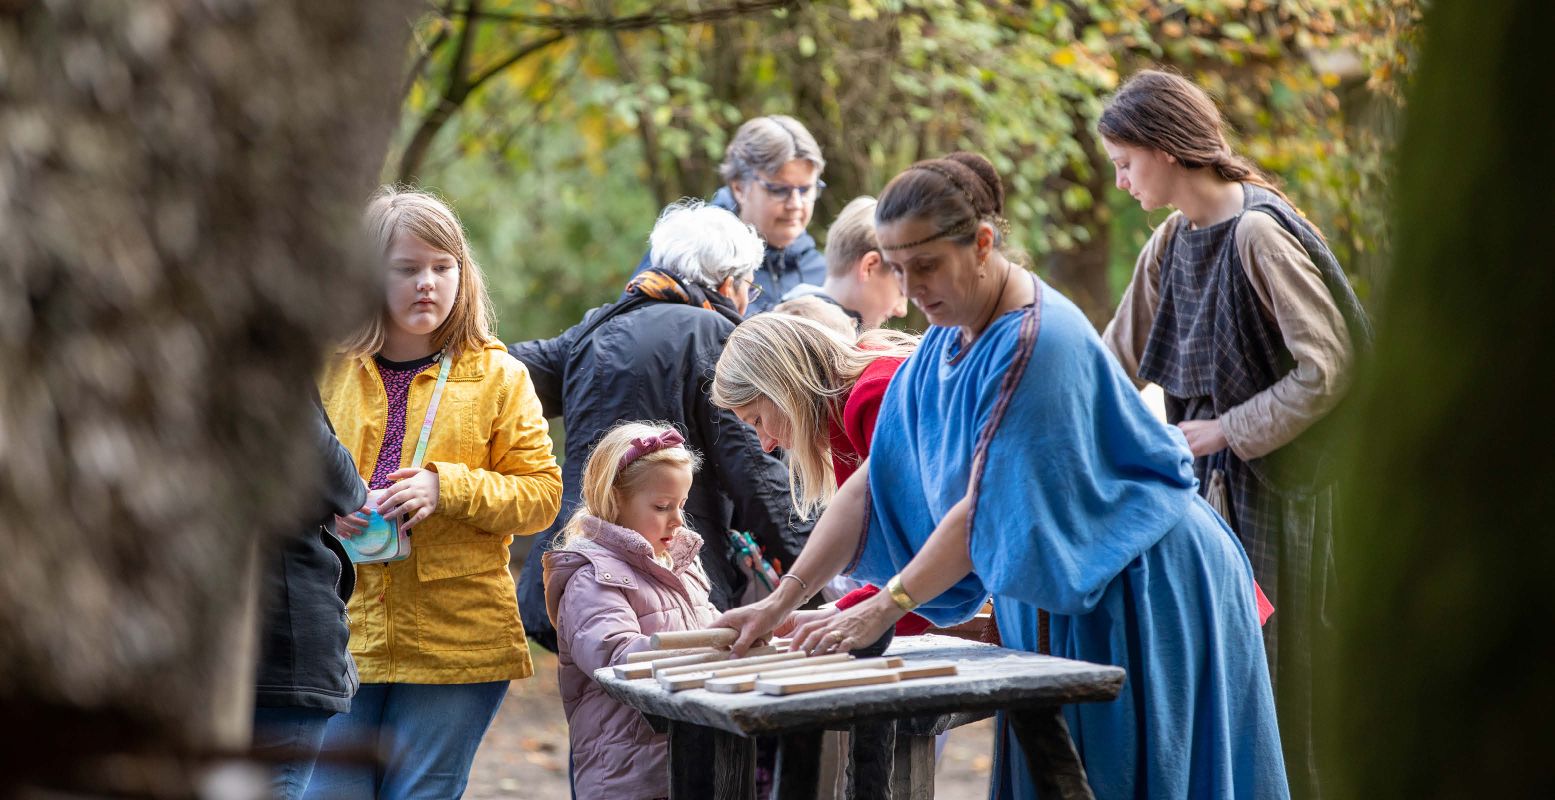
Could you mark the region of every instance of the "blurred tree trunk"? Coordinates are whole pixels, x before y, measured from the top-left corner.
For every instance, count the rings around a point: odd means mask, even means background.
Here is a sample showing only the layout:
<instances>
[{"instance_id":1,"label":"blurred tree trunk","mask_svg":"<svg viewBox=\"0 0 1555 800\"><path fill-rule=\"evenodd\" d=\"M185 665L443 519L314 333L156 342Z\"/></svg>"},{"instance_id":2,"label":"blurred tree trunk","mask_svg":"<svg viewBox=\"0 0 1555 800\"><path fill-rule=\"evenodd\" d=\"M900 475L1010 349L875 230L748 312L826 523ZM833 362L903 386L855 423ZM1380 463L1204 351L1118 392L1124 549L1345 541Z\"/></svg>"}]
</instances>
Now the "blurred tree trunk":
<instances>
[{"instance_id":1,"label":"blurred tree trunk","mask_svg":"<svg viewBox=\"0 0 1555 800\"><path fill-rule=\"evenodd\" d=\"M305 441L310 383L325 347L376 308L375 268L355 247L358 214L381 164L396 117L396 90L407 45L410 0L273 1L117 0L5 0L0 5L0 367L0 551L0 711L11 744L0 750L0 796L29 783L149 794L151 777L104 757L120 753L179 760L246 744L253 692L255 554L283 531L293 534L317 464Z\"/></svg>"},{"instance_id":2,"label":"blurred tree trunk","mask_svg":"<svg viewBox=\"0 0 1555 800\"><path fill-rule=\"evenodd\" d=\"M1424 54L1408 104L1393 194L1398 221L1387 285L1381 297L1376 354L1356 397L1345 534L1339 537L1343 644L1336 666L1341 695L1330 699L1329 742L1344 796L1360 798L1555 797L1549 729L1555 710L1552 565L1555 561L1554 440L1549 433L1555 351L1555 272L1549 268L1549 222L1555 215L1549 187L1555 180L1555 124L1535 111L1555 101L1548 75L1555 5L1543 0L1436 0L1427 10Z\"/></svg>"}]
</instances>

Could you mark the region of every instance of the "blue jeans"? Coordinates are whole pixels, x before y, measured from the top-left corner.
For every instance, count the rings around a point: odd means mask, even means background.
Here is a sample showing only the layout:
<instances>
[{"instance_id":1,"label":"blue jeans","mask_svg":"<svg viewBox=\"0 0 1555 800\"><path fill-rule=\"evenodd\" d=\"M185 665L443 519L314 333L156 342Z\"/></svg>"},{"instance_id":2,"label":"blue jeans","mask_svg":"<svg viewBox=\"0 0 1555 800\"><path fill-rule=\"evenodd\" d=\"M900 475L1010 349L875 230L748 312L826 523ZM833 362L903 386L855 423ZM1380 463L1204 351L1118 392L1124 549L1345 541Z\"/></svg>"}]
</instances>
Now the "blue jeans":
<instances>
[{"instance_id":1,"label":"blue jeans","mask_svg":"<svg viewBox=\"0 0 1555 800\"><path fill-rule=\"evenodd\" d=\"M312 708L288 707L256 707L254 717L253 751L270 766L272 774L272 796L280 800L299 800L308 784L323 740L327 723L334 712Z\"/></svg>"},{"instance_id":2,"label":"blue jeans","mask_svg":"<svg viewBox=\"0 0 1555 800\"><path fill-rule=\"evenodd\" d=\"M462 796L479 743L500 707L510 682L446 685L400 684L363 684L353 700L351 712L331 717L325 732L324 753L354 752L376 754L381 763L376 765L338 762L320 763L304 796L312 800L449 800Z\"/></svg>"}]
</instances>

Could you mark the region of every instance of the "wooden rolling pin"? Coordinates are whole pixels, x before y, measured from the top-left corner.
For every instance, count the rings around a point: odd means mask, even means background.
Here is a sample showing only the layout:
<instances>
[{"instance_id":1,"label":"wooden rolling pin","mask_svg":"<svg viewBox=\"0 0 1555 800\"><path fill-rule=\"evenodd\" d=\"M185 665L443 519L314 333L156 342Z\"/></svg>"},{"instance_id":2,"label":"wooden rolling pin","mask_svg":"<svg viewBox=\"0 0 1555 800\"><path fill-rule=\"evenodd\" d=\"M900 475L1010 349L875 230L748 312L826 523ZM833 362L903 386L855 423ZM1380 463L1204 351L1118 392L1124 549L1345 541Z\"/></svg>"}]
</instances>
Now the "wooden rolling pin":
<instances>
[{"instance_id":1,"label":"wooden rolling pin","mask_svg":"<svg viewBox=\"0 0 1555 800\"><path fill-rule=\"evenodd\" d=\"M650 648L656 650L699 647L728 648L738 639L738 632L733 629L721 628L682 631L669 631L653 634L650 638Z\"/></svg>"},{"instance_id":2,"label":"wooden rolling pin","mask_svg":"<svg viewBox=\"0 0 1555 800\"><path fill-rule=\"evenodd\" d=\"M790 667L785 663L778 664L779 668L729 677L710 678L702 687L711 691L723 693L741 693L753 690L758 679L765 679L821 673L843 672L864 669L893 669L904 665L901 657L887 657L871 658L816 665L804 661L796 662L801 665Z\"/></svg>"}]
</instances>

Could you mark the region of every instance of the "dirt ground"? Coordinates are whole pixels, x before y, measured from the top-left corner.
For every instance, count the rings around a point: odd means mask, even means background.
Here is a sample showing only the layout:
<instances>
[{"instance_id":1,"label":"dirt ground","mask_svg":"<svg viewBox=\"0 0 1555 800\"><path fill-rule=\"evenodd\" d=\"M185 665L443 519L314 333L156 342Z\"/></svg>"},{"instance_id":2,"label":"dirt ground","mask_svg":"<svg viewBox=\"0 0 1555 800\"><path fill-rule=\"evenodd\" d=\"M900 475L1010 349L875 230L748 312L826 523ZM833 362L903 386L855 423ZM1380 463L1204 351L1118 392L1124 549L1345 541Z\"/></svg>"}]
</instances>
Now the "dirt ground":
<instances>
[{"instance_id":1,"label":"dirt ground","mask_svg":"<svg viewBox=\"0 0 1555 800\"><path fill-rule=\"evenodd\" d=\"M567 766L567 727L559 696L555 655L536 647L533 652L536 674L531 678L513 683L495 721L488 732L477 755L466 797L475 800L506 798L561 800L568 797ZM992 723L987 720L952 731L936 775L936 797L948 800L975 800L986 796L991 759Z\"/></svg>"}]
</instances>

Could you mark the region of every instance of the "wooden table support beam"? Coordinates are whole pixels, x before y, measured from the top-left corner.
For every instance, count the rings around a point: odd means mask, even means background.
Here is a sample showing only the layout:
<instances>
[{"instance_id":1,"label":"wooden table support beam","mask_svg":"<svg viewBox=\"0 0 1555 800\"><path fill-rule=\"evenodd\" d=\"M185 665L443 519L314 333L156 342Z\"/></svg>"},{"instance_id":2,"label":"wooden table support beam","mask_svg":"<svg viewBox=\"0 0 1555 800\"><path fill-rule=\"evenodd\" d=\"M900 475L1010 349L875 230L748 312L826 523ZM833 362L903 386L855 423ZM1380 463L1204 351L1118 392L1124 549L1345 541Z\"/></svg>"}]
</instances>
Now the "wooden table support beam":
<instances>
[{"instance_id":1,"label":"wooden table support beam","mask_svg":"<svg viewBox=\"0 0 1555 800\"><path fill-rule=\"evenodd\" d=\"M804 731L783 734L779 739L776 769L777 775L772 795L779 800L810 800L818 796L823 736L821 731Z\"/></svg>"},{"instance_id":2,"label":"wooden table support beam","mask_svg":"<svg viewBox=\"0 0 1555 800\"><path fill-rule=\"evenodd\" d=\"M850 733L851 756L847 769L847 788L846 797L850 800L891 800L893 765L896 752L896 724L894 720L860 722L853 726Z\"/></svg>"},{"instance_id":3,"label":"wooden table support beam","mask_svg":"<svg viewBox=\"0 0 1555 800\"><path fill-rule=\"evenodd\" d=\"M898 728L896 735L895 755L891 785L891 800L933 800L935 784L935 736L906 735Z\"/></svg>"},{"instance_id":4,"label":"wooden table support beam","mask_svg":"<svg viewBox=\"0 0 1555 800\"><path fill-rule=\"evenodd\" d=\"M1038 796L1044 800L1095 800L1083 766L1079 758L1060 707L1051 706L1012 710L1006 716L1024 752L1031 773L1036 779Z\"/></svg>"}]
</instances>

